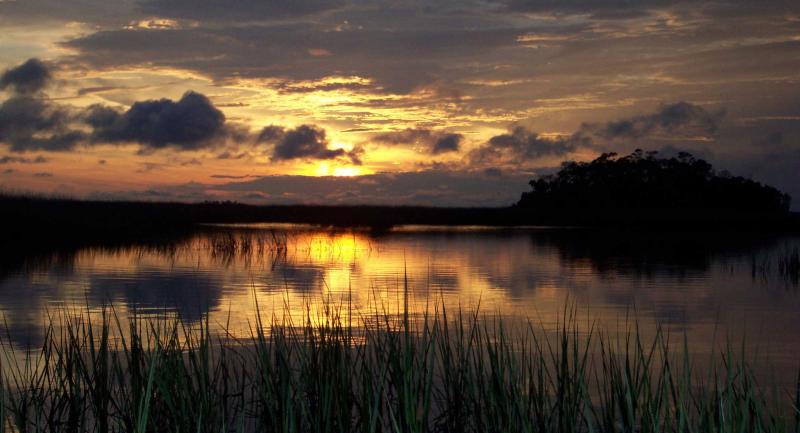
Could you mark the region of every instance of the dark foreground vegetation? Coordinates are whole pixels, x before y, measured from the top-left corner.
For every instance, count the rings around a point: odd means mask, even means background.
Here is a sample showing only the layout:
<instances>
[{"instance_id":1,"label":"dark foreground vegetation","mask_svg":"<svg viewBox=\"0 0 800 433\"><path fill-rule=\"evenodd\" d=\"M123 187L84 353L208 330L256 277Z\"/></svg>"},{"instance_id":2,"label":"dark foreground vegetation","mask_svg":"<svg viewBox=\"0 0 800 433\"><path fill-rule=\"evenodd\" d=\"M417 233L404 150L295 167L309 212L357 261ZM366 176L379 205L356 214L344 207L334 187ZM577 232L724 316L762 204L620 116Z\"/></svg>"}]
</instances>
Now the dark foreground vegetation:
<instances>
[{"instance_id":1,"label":"dark foreground vegetation","mask_svg":"<svg viewBox=\"0 0 800 433\"><path fill-rule=\"evenodd\" d=\"M546 332L534 323L513 325L477 314L440 312L418 317L377 313L348 320L348 308L328 308L318 317L305 317L295 324L275 319L268 325L256 317L249 337L211 334L208 322L197 325L166 319L120 318L111 313L75 318L53 315L42 348L28 354L5 341L0 412L3 431L99 432L562 432L797 432L799 390L776 390L760 386L747 362L728 349L700 368L681 338L657 332L651 340L640 336L635 325L617 335L596 330L579 333L575 313L568 313L555 331Z\"/></svg>"}]
</instances>

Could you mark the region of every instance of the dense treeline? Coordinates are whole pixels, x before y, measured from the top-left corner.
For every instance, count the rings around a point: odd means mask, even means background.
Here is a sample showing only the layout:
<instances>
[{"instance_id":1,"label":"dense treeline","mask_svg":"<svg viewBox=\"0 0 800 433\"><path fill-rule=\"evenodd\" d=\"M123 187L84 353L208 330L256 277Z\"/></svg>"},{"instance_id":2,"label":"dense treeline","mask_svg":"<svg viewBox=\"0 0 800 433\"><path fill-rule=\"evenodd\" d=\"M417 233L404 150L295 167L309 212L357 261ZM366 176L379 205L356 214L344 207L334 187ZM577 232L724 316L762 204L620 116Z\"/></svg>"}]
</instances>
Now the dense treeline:
<instances>
[{"instance_id":1,"label":"dense treeline","mask_svg":"<svg viewBox=\"0 0 800 433\"><path fill-rule=\"evenodd\" d=\"M670 209L723 210L764 213L785 213L789 211L791 200L789 196L770 186L764 185L749 179L715 171L710 163L684 152L670 158L660 158L656 152L645 152L637 150L631 154L621 157L614 153L606 153L591 162L565 162L556 174L535 179L530 182L532 190L523 194L517 206L525 208L554 209Z\"/></svg>"}]
</instances>

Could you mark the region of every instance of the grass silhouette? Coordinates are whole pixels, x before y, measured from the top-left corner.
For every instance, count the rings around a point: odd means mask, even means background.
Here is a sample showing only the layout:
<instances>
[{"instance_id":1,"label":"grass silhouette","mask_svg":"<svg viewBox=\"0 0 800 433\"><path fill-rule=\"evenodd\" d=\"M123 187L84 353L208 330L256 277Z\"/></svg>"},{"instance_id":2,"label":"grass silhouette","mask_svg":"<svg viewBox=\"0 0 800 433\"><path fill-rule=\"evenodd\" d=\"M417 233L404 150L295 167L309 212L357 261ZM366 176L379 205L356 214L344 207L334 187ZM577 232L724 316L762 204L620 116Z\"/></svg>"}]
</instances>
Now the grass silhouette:
<instances>
[{"instance_id":1,"label":"grass silhouette","mask_svg":"<svg viewBox=\"0 0 800 433\"><path fill-rule=\"evenodd\" d=\"M318 315L307 314L296 323L288 319L265 321L256 310L249 337L213 333L208 322L191 325L178 319L148 319L134 314L124 320L110 309L91 315L51 315L41 349L28 352L5 343L0 414L3 431L136 432L384 432L788 432L797 430L800 389L785 397L772 395L759 385L749 364L728 345L708 368L697 368L684 341L676 343L661 330L645 341L635 323L618 337L599 329L579 330L575 310L566 307L556 330L546 331L531 321L519 326L477 312L437 310L416 316L375 311L358 316L346 306L326 305Z\"/></svg>"}]
</instances>

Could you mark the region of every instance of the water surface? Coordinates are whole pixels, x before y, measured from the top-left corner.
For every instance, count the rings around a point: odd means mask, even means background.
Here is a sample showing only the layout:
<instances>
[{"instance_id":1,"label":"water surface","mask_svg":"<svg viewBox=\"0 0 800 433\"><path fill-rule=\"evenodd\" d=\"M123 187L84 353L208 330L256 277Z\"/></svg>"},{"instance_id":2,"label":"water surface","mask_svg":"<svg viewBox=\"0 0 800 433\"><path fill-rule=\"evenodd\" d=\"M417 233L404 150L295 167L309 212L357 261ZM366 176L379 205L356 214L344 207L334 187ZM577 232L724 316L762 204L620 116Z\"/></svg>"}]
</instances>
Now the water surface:
<instances>
[{"instance_id":1,"label":"water surface","mask_svg":"<svg viewBox=\"0 0 800 433\"><path fill-rule=\"evenodd\" d=\"M608 329L622 329L634 319L652 331L657 323L673 335L687 336L692 353L711 354L712 342L733 341L743 343L748 355L763 361L784 382L797 371L800 348L800 292L796 273L787 271L779 264L800 247L800 239L790 236L619 233L577 229L519 228L514 229L402 227L385 233L280 225L209 227L185 237L138 243L67 249L6 257L0 267L0 308L11 338L21 344L35 343L41 336L42 324L53 311L96 310L111 304L118 314L177 315L192 323L206 318L217 329L223 325L236 335L248 335L257 308L266 316L320 314L325 305L338 305L347 315L362 316L378 310L395 314L402 310L407 288L412 314L444 308L470 310L512 318L529 318L544 327L555 327L567 304L574 307L584 322Z\"/></svg>"}]
</instances>

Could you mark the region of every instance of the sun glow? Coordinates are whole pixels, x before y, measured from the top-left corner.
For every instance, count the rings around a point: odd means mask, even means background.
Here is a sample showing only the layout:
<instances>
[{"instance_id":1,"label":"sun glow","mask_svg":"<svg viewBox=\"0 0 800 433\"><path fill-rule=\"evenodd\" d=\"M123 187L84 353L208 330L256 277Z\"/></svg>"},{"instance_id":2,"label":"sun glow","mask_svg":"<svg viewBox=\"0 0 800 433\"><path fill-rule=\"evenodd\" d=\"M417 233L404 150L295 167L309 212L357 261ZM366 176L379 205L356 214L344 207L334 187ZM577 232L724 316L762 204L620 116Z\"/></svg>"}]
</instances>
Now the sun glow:
<instances>
[{"instance_id":1,"label":"sun glow","mask_svg":"<svg viewBox=\"0 0 800 433\"><path fill-rule=\"evenodd\" d=\"M317 165L313 170L314 176L325 176L348 177L357 176L363 173L361 167L349 166L338 166L332 167L330 163L322 162Z\"/></svg>"},{"instance_id":2,"label":"sun glow","mask_svg":"<svg viewBox=\"0 0 800 433\"><path fill-rule=\"evenodd\" d=\"M333 176L345 177L349 177L356 176L361 174L361 169L357 167L336 167L333 171Z\"/></svg>"}]
</instances>

